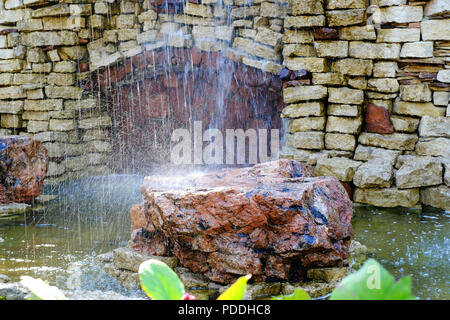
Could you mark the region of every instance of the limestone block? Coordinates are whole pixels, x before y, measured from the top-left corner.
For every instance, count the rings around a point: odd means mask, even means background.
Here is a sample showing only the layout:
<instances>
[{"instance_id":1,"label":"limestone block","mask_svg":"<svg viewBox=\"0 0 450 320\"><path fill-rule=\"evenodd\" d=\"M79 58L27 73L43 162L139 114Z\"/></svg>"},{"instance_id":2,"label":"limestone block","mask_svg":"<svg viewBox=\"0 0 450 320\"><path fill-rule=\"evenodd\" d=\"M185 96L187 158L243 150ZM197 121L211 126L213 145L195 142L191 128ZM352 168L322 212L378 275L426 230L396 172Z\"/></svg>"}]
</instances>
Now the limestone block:
<instances>
[{"instance_id":1,"label":"limestone block","mask_svg":"<svg viewBox=\"0 0 450 320\"><path fill-rule=\"evenodd\" d=\"M76 124L74 120L72 119L51 119L49 122L49 129L52 131L68 131L75 130L76 128Z\"/></svg>"},{"instance_id":2,"label":"limestone block","mask_svg":"<svg viewBox=\"0 0 450 320\"><path fill-rule=\"evenodd\" d=\"M37 9L32 12L32 17L36 18L52 16L62 16L69 15L70 13L70 9L68 4L64 3L54 5Z\"/></svg>"},{"instance_id":3,"label":"limestone block","mask_svg":"<svg viewBox=\"0 0 450 320\"><path fill-rule=\"evenodd\" d=\"M295 1L290 1L290 10L291 8L290 14L295 16L309 14L317 15L325 13L324 12L324 6L323 8L324 1L322 0L299 0Z\"/></svg>"},{"instance_id":4,"label":"limestone block","mask_svg":"<svg viewBox=\"0 0 450 320\"><path fill-rule=\"evenodd\" d=\"M25 120L34 120L45 121L49 120L49 113L44 111L45 112L35 111L25 111L22 115L22 119Z\"/></svg>"},{"instance_id":5,"label":"limestone block","mask_svg":"<svg viewBox=\"0 0 450 320\"><path fill-rule=\"evenodd\" d=\"M395 131L397 132L401 132L412 133L416 131L419 125L420 120L416 118L400 116L392 115L390 118Z\"/></svg>"},{"instance_id":6,"label":"limestone block","mask_svg":"<svg viewBox=\"0 0 450 320\"><path fill-rule=\"evenodd\" d=\"M446 0L430 0L426 5L424 9L424 15L427 16L441 16L450 14L450 2Z\"/></svg>"},{"instance_id":7,"label":"limestone block","mask_svg":"<svg viewBox=\"0 0 450 320\"><path fill-rule=\"evenodd\" d=\"M32 10L26 9L10 10L6 10L2 9L1 11L0 9L0 24L6 24L15 23L22 20L29 18L30 12Z\"/></svg>"},{"instance_id":8,"label":"limestone block","mask_svg":"<svg viewBox=\"0 0 450 320\"><path fill-rule=\"evenodd\" d=\"M52 158L58 158L68 156L77 156L83 154L85 150L84 149L84 145L80 144L74 144L58 142L47 142L43 144L47 148L49 157Z\"/></svg>"},{"instance_id":9,"label":"limestone block","mask_svg":"<svg viewBox=\"0 0 450 320\"><path fill-rule=\"evenodd\" d=\"M370 4L372 5L375 5L379 7L392 6L405 5L407 2L407 0L370 0Z\"/></svg>"},{"instance_id":10,"label":"limestone block","mask_svg":"<svg viewBox=\"0 0 450 320\"><path fill-rule=\"evenodd\" d=\"M328 115L339 116L352 117L356 117L361 115L361 106L357 105L339 104L329 104L328 107L327 113Z\"/></svg>"},{"instance_id":11,"label":"limestone block","mask_svg":"<svg viewBox=\"0 0 450 320\"><path fill-rule=\"evenodd\" d=\"M281 117L286 118L296 118L310 116L324 116L324 106L323 102L310 102L308 103L304 103L292 104L288 105L284 108L282 112Z\"/></svg>"},{"instance_id":12,"label":"limestone block","mask_svg":"<svg viewBox=\"0 0 450 320\"><path fill-rule=\"evenodd\" d=\"M392 29L379 29L377 37L377 42L413 42L420 41L420 29L416 28L396 28Z\"/></svg>"},{"instance_id":13,"label":"limestone block","mask_svg":"<svg viewBox=\"0 0 450 320\"><path fill-rule=\"evenodd\" d=\"M371 60L367 60L357 59L347 58L349 59L344 59L338 60L333 62L331 66L331 70L338 73L356 76L363 76L365 75L370 76L372 72L373 64Z\"/></svg>"},{"instance_id":14,"label":"limestone block","mask_svg":"<svg viewBox=\"0 0 450 320\"><path fill-rule=\"evenodd\" d=\"M366 16L366 9L351 9L349 10L337 10L327 11L326 15L328 22L328 26L347 26L359 24L364 23Z\"/></svg>"},{"instance_id":15,"label":"limestone block","mask_svg":"<svg viewBox=\"0 0 450 320\"><path fill-rule=\"evenodd\" d=\"M389 23L393 22L398 23L405 23L421 21L423 17L423 7L419 6L411 6L404 5L400 6L395 6L383 8L380 9L380 23Z\"/></svg>"},{"instance_id":16,"label":"limestone block","mask_svg":"<svg viewBox=\"0 0 450 320\"><path fill-rule=\"evenodd\" d=\"M260 15L263 17L280 18L284 17L286 13L286 9L282 6L276 3L266 2L262 2L261 4L260 11ZM295 10L299 7L296 3L292 3L292 14L297 15L302 13ZM318 12L318 14L323 13L323 9L322 8L322 12ZM320 3L320 1L316 1L314 2Z\"/></svg>"},{"instance_id":17,"label":"limestone block","mask_svg":"<svg viewBox=\"0 0 450 320\"><path fill-rule=\"evenodd\" d=\"M450 139L445 138L441 137L442 138L420 138L416 146L416 153L420 155L439 156L446 157L450 157L450 149L449 147L450 143Z\"/></svg>"},{"instance_id":18,"label":"limestone block","mask_svg":"<svg viewBox=\"0 0 450 320\"><path fill-rule=\"evenodd\" d=\"M328 102L332 103L345 104L362 104L364 101L364 92L361 90L346 88L348 87L332 88L330 87L328 90Z\"/></svg>"},{"instance_id":19,"label":"limestone block","mask_svg":"<svg viewBox=\"0 0 450 320\"><path fill-rule=\"evenodd\" d=\"M394 59L398 59L400 55L400 51L401 45L396 43L374 43L356 41L350 42L349 49L349 55L350 57L366 59L387 59L385 60Z\"/></svg>"},{"instance_id":20,"label":"limestone block","mask_svg":"<svg viewBox=\"0 0 450 320\"><path fill-rule=\"evenodd\" d=\"M21 128L22 126L22 121L20 116L16 114L2 114L0 124L2 128Z\"/></svg>"},{"instance_id":21,"label":"limestone block","mask_svg":"<svg viewBox=\"0 0 450 320\"><path fill-rule=\"evenodd\" d=\"M373 67L373 76L377 78L386 78L391 77L391 78L396 76L396 72L398 68L397 62L383 61L379 61L381 62L376 62Z\"/></svg>"},{"instance_id":22,"label":"limestone block","mask_svg":"<svg viewBox=\"0 0 450 320\"><path fill-rule=\"evenodd\" d=\"M76 72L77 68L77 66L76 62L72 61L60 61L53 64L53 72L58 73L71 73Z\"/></svg>"},{"instance_id":23,"label":"limestone block","mask_svg":"<svg viewBox=\"0 0 450 320\"><path fill-rule=\"evenodd\" d=\"M339 38L342 40L375 40L377 37L375 31L375 29L373 25L367 25L365 26L359 26L343 27L339 29Z\"/></svg>"},{"instance_id":24,"label":"limestone block","mask_svg":"<svg viewBox=\"0 0 450 320\"><path fill-rule=\"evenodd\" d=\"M437 79L438 81L446 83L450 83L450 69L446 69L444 70L440 70L437 75Z\"/></svg>"},{"instance_id":25,"label":"limestone block","mask_svg":"<svg viewBox=\"0 0 450 320\"><path fill-rule=\"evenodd\" d=\"M405 58L424 58L433 57L433 42L431 41L423 41L421 42L417 42L405 43L402 47L400 54L400 57Z\"/></svg>"},{"instance_id":26,"label":"limestone block","mask_svg":"<svg viewBox=\"0 0 450 320\"><path fill-rule=\"evenodd\" d=\"M75 74L71 73L50 73L47 77L47 83L50 85L69 86L74 85L75 81Z\"/></svg>"},{"instance_id":27,"label":"limestone block","mask_svg":"<svg viewBox=\"0 0 450 320\"><path fill-rule=\"evenodd\" d=\"M193 3L187 2L184 7L184 13L186 14L203 17L207 18L209 17L213 17L213 14L212 7L208 5L195 4ZM236 17L240 16L236 14L236 11L233 12L234 8L232 11L232 16L236 18ZM259 6L258 8L258 14L259 12Z\"/></svg>"},{"instance_id":28,"label":"limestone block","mask_svg":"<svg viewBox=\"0 0 450 320\"><path fill-rule=\"evenodd\" d=\"M267 28L259 27L257 33L255 37L255 41L272 46L273 47L277 49L275 50L279 50L281 43L282 34L277 32L272 31L271 29Z\"/></svg>"},{"instance_id":29,"label":"limestone block","mask_svg":"<svg viewBox=\"0 0 450 320\"><path fill-rule=\"evenodd\" d=\"M388 188L392 185L393 172L393 168L391 163L387 162L383 159L377 158L379 159L373 159L369 161L364 163L358 167L353 178L353 182L357 187L364 188Z\"/></svg>"},{"instance_id":30,"label":"limestone block","mask_svg":"<svg viewBox=\"0 0 450 320\"><path fill-rule=\"evenodd\" d=\"M286 104L292 103L300 101L313 100L319 100L325 98L327 94L327 88L320 85L314 86L308 86L288 87L283 89L283 99Z\"/></svg>"},{"instance_id":31,"label":"limestone block","mask_svg":"<svg viewBox=\"0 0 450 320\"><path fill-rule=\"evenodd\" d=\"M347 182L352 181L354 174L357 169L362 163L358 161L356 161L341 157L336 157L332 158L324 159L319 159L314 170L314 174L318 176L334 176L341 181Z\"/></svg>"},{"instance_id":32,"label":"limestone block","mask_svg":"<svg viewBox=\"0 0 450 320\"><path fill-rule=\"evenodd\" d=\"M47 131L49 126L49 122L48 121L44 121L30 120L27 124L27 132L30 133L38 133L42 132Z\"/></svg>"},{"instance_id":33,"label":"limestone block","mask_svg":"<svg viewBox=\"0 0 450 320\"><path fill-rule=\"evenodd\" d=\"M302 69L306 70L310 72L323 72L327 71L328 67L327 60L323 58L309 57L293 57L291 58L285 58L283 63L288 69L293 70L298 70Z\"/></svg>"},{"instance_id":34,"label":"limestone block","mask_svg":"<svg viewBox=\"0 0 450 320\"><path fill-rule=\"evenodd\" d=\"M288 29L292 28L318 27L325 26L325 16L323 15L315 15L313 16L289 16L285 17L284 22L284 28Z\"/></svg>"},{"instance_id":35,"label":"limestone block","mask_svg":"<svg viewBox=\"0 0 450 320\"><path fill-rule=\"evenodd\" d=\"M427 188L422 189L420 193L422 203L427 205L445 210L450 210L450 187L443 185L435 187Z\"/></svg>"},{"instance_id":36,"label":"limestone block","mask_svg":"<svg viewBox=\"0 0 450 320\"><path fill-rule=\"evenodd\" d=\"M421 22L421 28L422 40L450 40L450 19L434 19L432 20L425 20Z\"/></svg>"},{"instance_id":37,"label":"limestone block","mask_svg":"<svg viewBox=\"0 0 450 320\"><path fill-rule=\"evenodd\" d=\"M329 116L327 120L326 131L329 132L347 133L352 134L356 134L360 132L362 124L362 117L348 118L350 117L343 117Z\"/></svg>"},{"instance_id":38,"label":"limestone block","mask_svg":"<svg viewBox=\"0 0 450 320\"><path fill-rule=\"evenodd\" d=\"M59 86L51 85L45 87L45 92L47 97L53 99L57 98L72 99L81 99L82 94L83 90L82 88L74 86Z\"/></svg>"},{"instance_id":39,"label":"limestone block","mask_svg":"<svg viewBox=\"0 0 450 320\"><path fill-rule=\"evenodd\" d=\"M370 146L379 147L396 150L414 150L416 142L418 141L418 136L414 134L396 133L383 135L385 134L370 133L364 132L359 135L359 143Z\"/></svg>"},{"instance_id":40,"label":"limestone block","mask_svg":"<svg viewBox=\"0 0 450 320\"><path fill-rule=\"evenodd\" d=\"M9 87L0 87L0 99L18 99L27 97L25 92L21 86L11 86Z\"/></svg>"},{"instance_id":41,"label":"limestone block","mask_svg":"<svg viewBox=\"0 0 450 320\"><path fill-rule=\"evenodd\" d=\"M51 72L52 68L52 63L33 63L32 66L32 71L35 73L47 73Z\"/></svg>"},{"instance_id":42,"label":"limestone block","mask_svg":"<svg viewBox=\"0 0 450 320\"><path fill-rule=\"evenodd\" d=\"M314 49L313 45L303 44L284 44L282 53L283 57L299 56L302 57L311 57L315 56Z\"/></svg>"},{"instance_id":43,"label":"limestone block","mask_svg":"<svg viewBox=\"0 0 450 320\"><path fill-rule=\"evenodd\" d=\"M86 24L85 18L81 17L73 16L69 16L71 17L45 17L42 19L43 25L43 29L48 31L55 30L71 30L85 28Z\"/></svg>"},{"instance_id":44,"label":"limestone block","mask_svg":"<svg viewBox=\"0 0 450 320\"><path fill-rule=\"evenodd\" d=\"M320 131L324 129L325 127L325 117L305 117L303 118L294 119L290 121L289 120L288 131L294 133L295 132L316 131Z\"/></svg>"},{"instance_id":45,"label":"limestone block","mask_svg":"<svg viewBox=\"0 0 450 320\"><path fill-rule=\"evenodd\" d=\"M18 114L22 112L24 107L24 101L20 100L10 101L1 101L0 99L0 114L8 113L9 114Z\"/></svg>"},{"instance_id":46,"label":"limestone block","mask_svg":"<svg viewBox=\"0 0 450 320\"><path fill-rule=\"evenodd\" d=\"M312 132L299 132L291 134L287 134L286 139L286 146L288 147L306 149L313 149L320 150L324 148L324 132L310 131Z\"/></svg>"},{"instance_id":47,"label":"limestone block","mask_svg":"<svg viewBox=\"0 0 450 320\"><path fill-rule=\"evenodd\" d=\"M391 78L373 78L368 80L368 87L367 85L368 90L376 91L386 93L391 93L398 92L399 88L399 85L397 79Z\"/></svg>"},{"instance_id":48,"label":"limestone block","mask_svg":"<svg viewBox=\"0 0 450 320\"><path fill-rule=\"evenodd\" d=\"M233 43L233 48L243 51L255 56L271 60L279 60L280 56L275 50L271 48L257 43L249 39L244 38L236 37Z\"/></svg>"},{"instance_id":49,"label":"limestone block","mask_svg":"<svg viewBox=\"0 0 450 320\"><path fill-rule=\"evenodd\" d=\"M312 83L316 85L344 85L346 84L346 80L343 74L335 72L329 72L325 73L313 73L312 76Z\"/></svg>"},{"instance_id":50,"label":"limestone block","mask_svg":"<svg viewBox=\"0 0 450 320\"><path fill-rule=\"evenodd\" d=\"M432 157L412 157L405 161L404 161L400 168L395 173L396 186L400 189L421 187L437 185L442 183L443 168L441 163Z\"/></svg>"},{"instance_id":51,"label":"limestone block","mask_svg":"<svg viewBox=\"0 0 450 320\"><path fill-rule=\"evenodd\" d=\"M44 111L61 110L63 107L63 100L59 99L48 99L44 100L25 100L24 105L24 110L33 111Z\"/></svg>"},{"instance_id":52,"label":"limestone block","mask_svg":"<svg viewBox=\"0 0 450 320\"><path fill-rule=\"evenodd\" d=\"M25 45L31 47L48 46L52 46L65 45L70 46L78 44L78 37L76 33L71 31L38 31L22 34L22 40Z\"/></svg>"},{"instance_id":53,"label":"limestone block","mask_svg":"<svg viewBox=\"0 0 450 320\"><path fill-rule=\"evenodd\" d=\"M316 51L318 57L347 57L348 55L348 42L346 41L315 41L314 44Z\"/></svg>"},{"instance_id":54,"label":"limestone block","mask_svg":"<svg viewBox=\"0 0 450 320\"><path fill-rule=\"evenodd\" d=\"M22 70L24 66L24 61L19 59L13 59L9 60L0 60L0 71L1 73L6 72L17 72Z\"/></svg>"},{"instance_id":55,"label":"limestone block","mask_svg":"<svg viewBox=\"0 0 450 320\"><path fill-rule=\"evenodd\" d=\"M366 8L366 0L328 0L327 3L327 9L359 9Z\"/></svg>"},{"instance_id":56,"label":"limestone block","mask_svg":"<svg viewBox=\"0 0 450 320\"><path fill-rule=\"evenodd\" d=\"M435 117L425 116L420 119L419 134L422 137L445 137L450 138L450 117L445 117L443 116L439 117Z\"/></svg>"},{"instance_id":57,"label":"limestone block","mask_svg":"<svg viewBox=\"0 0 450 320\"><path fill-rule=\"evenodd\" d=\"M102 127L108 127L112 126L112 122L110 117L108 115L104 115L104 116L97 117L84 119L80 119L78 123L78 127L81 129L92 129Z\"/></svg>"},{"instance_id":58,"label":"limestone block","mask_svg":"<svg viewBox=\"0 0 450 320\"><path fill-rule=\"evenodd\" d=\"M401 85L400 88L400 96L401 100L405 101L420 102L426 102L431 101L431 96L432 94L430 89L429 88L428 84L424 83L423 83L418 84L406 85Z\"/></svg>"},{"instance_id":59,"label":"limestone block","mask_svg":"<svg viewBox=\"0 0 450 320\"><path fill-rule=\"evenodd\" d=\"M360 161L369 161L375 159L381 159L392 166L396 163L397 158L401 153L401 151L389 150L381 148L374 147L370 147L359 144L355 151L354 159Z\"/></svg>"},{"instance_id":60,"label":"limestone block","mask_svg":"<svg viewBox=\"0 0 450 320\"><path fill-rule=\"evenodd\" d=\"M437 106L447 106L449 103L449 93L444 91L437 91L433 92L433 104Z\"/></svg>"},{"instance_id":61,"label":"limestone block","mask_svg":"<svg viewBox=\"0 0 450 320\"><path fill-rule=\"evenodd\" d=\"M285 30L282 37L282 41L285 43L291 43L295 44L304 43L313 43L314 39L313 36L313 32L308 30Z\"/></svg>"},{"instance_id":62,"label":"limestone block","mask_svg":"<svg viewBox=\"0 0 450 320\"><path fill-rule=\"evenodd\" d=\"M397 114L403 115L416 116L420 116L420 117L428 115L431 116L445 116L445 108L436 107L432 103L428 102L425 103L415 102L397 101L394 105L393 112Z\"/></svg>"},{"instance_id":63,"label":"limestone block","mask_svg":"<svg viewBox=\"0 0 450 320\"><path fill-rule=\"evenodd\" d=\"M419 189L406 189L400 190L396 188L387 188L383 189L377 188L369 188L365 189L359 188L355 188L353 195L353 199L355 202L367 204L380 207L386 207L390 208L399 206L402 207L413 208L419 201L420 197L419 193Z\"/></svg>"},{"instance_id":64,"label":"limestone block","mask_svg":"<svg viewBox=\"0 0 450 320\"><path fill-rule=\"evenodd\" d=\"M356 142L355 136L350 134L329 133L325 133L325 146L327 149L336 150L352 151L355 150Z\"/></svg>"}]
</instances>

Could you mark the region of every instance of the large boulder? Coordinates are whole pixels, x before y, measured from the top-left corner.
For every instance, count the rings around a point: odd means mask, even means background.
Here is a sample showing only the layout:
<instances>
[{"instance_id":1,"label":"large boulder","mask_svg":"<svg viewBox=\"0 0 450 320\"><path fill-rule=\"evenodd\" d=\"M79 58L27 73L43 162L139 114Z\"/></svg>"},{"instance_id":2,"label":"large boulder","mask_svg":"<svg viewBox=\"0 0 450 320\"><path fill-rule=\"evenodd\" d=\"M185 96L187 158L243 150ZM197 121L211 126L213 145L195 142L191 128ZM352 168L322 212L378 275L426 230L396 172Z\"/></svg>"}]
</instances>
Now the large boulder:
<instances>
[{"instance_id":1,"label":"large boulder","mask_svg":"<svg viewBox=\"0 0 450 320\"><path fill-rule=\"evenodd\" d=\"M175 255L179 260L180 264L194 272L203 274L211 280L221 283L230 283L240 276L252 273L254 281L275 279L292 280L305 278L307 268L342 266L347 256L352 235L351 219L353 212L352 204L342 184L334 177L313 177L309 167L293 160L285 159L256 165L250 168L220 170L200 176L178 178L153 176L146 178L141 188L144 200L142 205L134 206L132 212L132 239L129 245L133 249L156 255Z\"/></svg>"},{"instance_id":2,"label":"large boulder","mask_svg":"<svg viewBox=\"0 0 450 320\"><path fill-rule=\"evenodd\" d=\"M46 148L39 142L30 137L14 136L0 137L0 203L27 202L41 194L43 182L48 168L48 154Z\"/></svg>"}]
</instances>

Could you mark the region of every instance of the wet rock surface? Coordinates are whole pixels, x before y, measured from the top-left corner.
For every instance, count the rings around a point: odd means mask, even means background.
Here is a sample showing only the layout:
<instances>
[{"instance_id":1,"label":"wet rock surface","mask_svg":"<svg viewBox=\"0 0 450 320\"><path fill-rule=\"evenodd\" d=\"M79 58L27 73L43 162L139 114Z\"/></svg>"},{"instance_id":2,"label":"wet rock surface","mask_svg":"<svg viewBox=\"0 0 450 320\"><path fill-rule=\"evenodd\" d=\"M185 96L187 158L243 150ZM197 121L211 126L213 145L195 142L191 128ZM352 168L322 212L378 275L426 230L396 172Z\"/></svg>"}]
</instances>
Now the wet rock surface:
<instances>
[{"instance_id":1,"label":"wet rock surface","mask_svg":"<svg viewBox=\"0 0 450 320\"><path fill-rule=\"evenodd\" d=\"M41 194L43 182L47 171L48 163L48 154L46 148L39 142L30 137L12 136L0 137L0 203L27 202Z\"/></svg>"},{"instance_id":2,"label":"wet rock surface","mask_svg":"<svg viewBox=\"0 0 450 320\"><path fill-rule=\"evenodd\" d=\"M129 245L134 249L157 255L173 254L179 259L180 265L196 273L201 273L211 280L220 283L230 283L240 276L251 273L255 281L274 280L301 280L305 278L307 268L342 266L347 256L352 234L351 219L353 212L352 204L342 184L335 177L313 177L311 168L293 160L281 160L256 165L253 167L218 171L201 176L176 180L165 177L147 177L141 189L144 200L138 219L132 213L133 235Z\"/></svg>"}]
</instances>

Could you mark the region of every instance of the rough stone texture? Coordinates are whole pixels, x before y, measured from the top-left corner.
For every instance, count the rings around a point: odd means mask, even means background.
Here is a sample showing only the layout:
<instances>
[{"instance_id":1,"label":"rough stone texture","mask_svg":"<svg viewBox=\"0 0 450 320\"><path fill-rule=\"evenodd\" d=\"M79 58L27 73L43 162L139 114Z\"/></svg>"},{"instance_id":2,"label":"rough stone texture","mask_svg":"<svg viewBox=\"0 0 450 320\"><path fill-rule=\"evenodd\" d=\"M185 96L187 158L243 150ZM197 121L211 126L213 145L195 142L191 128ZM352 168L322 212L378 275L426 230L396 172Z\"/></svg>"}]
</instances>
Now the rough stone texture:
<instances>
[{"instance_id":1,"label":"rough stone texture","mask_svg":"<svg viewBox=\"0 0 450 320\"><path fill-rule=\"evenodd\" d=\"M319 159L316 166L314 171L316 175L329 176L333 176L337 177L341 181L352 181L354 174L357 169L361 164L361 162L352 160L345 158L337 157L335 158L323 159Z\"/></svg>"},{"instance_id":2,"label":"rough stone texture","mask_svg":"<svg viewBox=\"0 0 450 320\"><path fill-rule=\"evenodd\" d=\"M395 173L396 186L401 189L409 188L413 188L437 185L442 183L443 168L441 163L434 158L422 157L411 157L401 165L399 169Z\"/></svg>"},{"instance_id":3,"label":"rough stone texture","mask_svg":"<svg viewBox=\"0 0 450 320\"><path fill-rule=\"evenodd\" d=\"M364 188L388 188L392 185L393 170L392 165L384 159L377 158L364 163L358 167L353 178L353 182L357 187Z\"/></svg>"},{"instance_id":4,"label":"rough stone texture","mask_svg":"<svg viewBox=\"0 0 450 320\"><path fill-rule=\"evenodd\" d=\"M0 137L0 203L23 202L27 202L41 194L42 188L48 165L48 154L46 148L39 142L30 137L9 136L4 137Z\"/></svg>"},{"instance_id":5,"label":"rough stone texture","mask_svg":"<svg viewBox=\"0 0 450 320\"><path fill-rule=\"evenodd\" d=\"M174 185L168 177L147 177L141 189L148 218L153 228L161 234L182 265L197 273L202 273L211 280L222 283L229 283L241 275L252 273L255 279L263 280L268 278L291 279L302 276L300 271L314 267L339 266L346 257L352 234L350 221L352 214L352 206L345 190L334 177L312 177L310 168L294 161L283 160L258 165L249 168L219 171L199 178L183 179ZM153 235L150 229L145 236L151 239Z\"/></svg>"},{"instance_id":6,"label":"rough stone texture","mask_svg":"<svg viewBox=\"0 0 450 320\"><path fill-rule=\"evenodd\" d=\"M391 123L390 118L389 112L386 108L374 105L375 104L369 104L366 108L366 112L364 121L364 125L365 131L375 133L386 134L390 134L394 132L394 129Z\"/></svg>"},{"instance_id":7,"label":"rough stone texture","mask_svg":"<svg viewBox=\"0 0 450 320\"><path fill-rule=\"evenodd\" d=\"M415 206L418 202L420 198L419 189L405 189L401 190L394 188L378 189L380 188L368 188L364 189L360 188L356 188L353 195L353 200L356 202L363 203L375 206L392 208L390 207L398 207L398 206L410 208Z\"/></svg>"},{"instance_id":8,"label":"rough stone texture","mask_svg":"<svg viewBox=\"0 0 450 320\"><path fill-rule=\"evenodd\" d=\"M435 187L421 189L421 193L420 194L422 203L431 206L445 210L450 210L450 187L443 185Z\"/></svg>"}]
</instances>

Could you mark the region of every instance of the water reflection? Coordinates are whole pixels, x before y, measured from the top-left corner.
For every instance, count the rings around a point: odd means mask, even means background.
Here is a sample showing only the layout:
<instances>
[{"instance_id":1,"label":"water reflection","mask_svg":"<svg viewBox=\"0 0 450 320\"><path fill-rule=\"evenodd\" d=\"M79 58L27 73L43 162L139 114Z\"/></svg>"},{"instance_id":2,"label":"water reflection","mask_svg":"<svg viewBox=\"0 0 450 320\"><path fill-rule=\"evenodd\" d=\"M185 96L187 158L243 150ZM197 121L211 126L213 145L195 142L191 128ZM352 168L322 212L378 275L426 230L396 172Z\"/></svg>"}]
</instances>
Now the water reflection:
<instances>
[{"instance_id":1,"label":"water reflection","mask_svg":"<svg viewBox=\"0 0 450 320\"><path fill-rule=\"evenodd\" d=\"M64 289L70 289L69 297L74 298L123 298L122 294L134 298L142 298L142 294L125 289L112 277L103 271L102 265L95 257L125 244L129 237L130 228L129 209L132 204L141 202L139 187L144 179L139 176L115 175L106 177L91 178L59 185L53 188L46 188L45 193L58 194L58 200L47 204L41 211L6 219L0 219L0 274L5 274L17 281L22 274L41 278ZM353 220L355 239L368 246L376 249L375 257L397 277L408 275L413 275L414 294L424 299L449 299L449 252L450 244L448 239L450 214L427 208L423 214L413 213L403 209L380 209L357 206Z\"/></svg>"}]
</instances>

